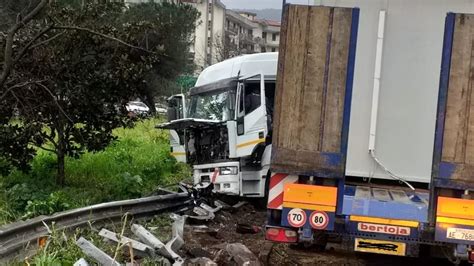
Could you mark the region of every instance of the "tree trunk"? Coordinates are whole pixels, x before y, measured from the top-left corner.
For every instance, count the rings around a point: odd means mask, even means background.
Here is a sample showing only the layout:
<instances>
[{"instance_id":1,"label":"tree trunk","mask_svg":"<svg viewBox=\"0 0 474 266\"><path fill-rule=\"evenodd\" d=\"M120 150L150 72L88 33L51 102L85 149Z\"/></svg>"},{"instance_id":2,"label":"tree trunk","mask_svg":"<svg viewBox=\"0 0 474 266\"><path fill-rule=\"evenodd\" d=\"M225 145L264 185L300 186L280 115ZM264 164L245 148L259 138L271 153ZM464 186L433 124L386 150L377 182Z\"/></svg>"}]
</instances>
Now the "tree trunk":
<instances>
[{"instance_id":1,"label":"tree trunk","mask_svg":"<svg viewBox=\"0 0 474 266\"><path fill-rule=\"evenodd\" d=\"M156 116L156 109L153 95L149 92L145 92L145 94L142 100L149 108L150 114L154 116L155 114Z\"/></svg>"},{"instance_id":2,"label":"tree trunk","mask_svg":"<svg viewBox=\"0 0 474 266\"><path fill-rule=\"evenodd\" d=\"M64 186L65 182L65 158L66 150L65 135L64 130L61 122L57 129L58 136L57 155L57 174L56 181L57 185Z\"/></svg>"},{"instance_id":3,"label":"tree trunk","mask_svg":"<svg viewBox=\"0 0 474 266\"><path fill-rule=\"evenodd\" d=\"M57 174L56 181L57 185L64 186L65 182L65 156L64 151L62 151L58 150L57 157Z\"/></svg>"}]
</instances>

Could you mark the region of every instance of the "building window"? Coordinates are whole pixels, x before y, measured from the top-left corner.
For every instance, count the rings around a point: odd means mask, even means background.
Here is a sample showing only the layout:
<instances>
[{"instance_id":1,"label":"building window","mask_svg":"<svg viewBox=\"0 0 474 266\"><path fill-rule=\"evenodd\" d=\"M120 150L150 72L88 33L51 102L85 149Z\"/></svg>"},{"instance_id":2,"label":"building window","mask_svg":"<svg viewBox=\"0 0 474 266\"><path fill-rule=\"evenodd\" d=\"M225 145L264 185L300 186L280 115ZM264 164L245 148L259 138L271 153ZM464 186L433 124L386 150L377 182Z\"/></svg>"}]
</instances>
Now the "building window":
<instances>
[{"instance_id":1,"label":"building window","mask_svg":"<svg viewBox=\"0 0 474 266\"><path fill-rule=\"evenodd\" d=\"M275 33L273 33L272 36L272 41L276 41L277 34Z\"/></svg>"},{"instance_id":2,"label":"building window","mask_svg":"<svg viewBox=\"0 0 474 266\"><path fill-rule=\"evenodd\" d=\"M276 52L276 48L272 48L272 52Z\"/></svg>"},{"instance_id":3,"label":"building window","mask_svg":"<svg viewBox=\"0 0 474 266\"><path fill-rule=\"evenodd\" d=\"M264 47L262 47L261 50L262 53L265 53L266 52L266 48Z\"/></svg>"},{"instance_id":4,"label":"building window","mask_svg":"<svg viewBox=\"0 0 474 266\"><path fill-rule=\"evenodd\" d=\"M267 33L266 32L262 32L262 39L266 40L267 37Z\"/></svg>"},{"instance_id":5,"label":"building window","mask_svg":"<svg viewBox=\"0 0 474 266\"><path fill-rule=\"evenodd\" d=\"M251 36L253 35L253 30L251 29L248 30L248 35Z\"/></svg>"},{"instance_id":6,"label":"building window","mask_svg":"<svg viewBox=\"0 0 474 266\"><path fill-rule=\"evenodd\" d=\"M251 45L250 49L251 47L251 51L254 51L255 49L254 45Z\"/></svg>"},{"instance_id":7,"label":"building window","mask_svg":"<svg viewBox=\"0 0 474 266\"><path fill-rule=\"evenodd\" d=\"M212 28L212 21L208 21L208 30L211 30Z\"/></svg>"}]
</instances>

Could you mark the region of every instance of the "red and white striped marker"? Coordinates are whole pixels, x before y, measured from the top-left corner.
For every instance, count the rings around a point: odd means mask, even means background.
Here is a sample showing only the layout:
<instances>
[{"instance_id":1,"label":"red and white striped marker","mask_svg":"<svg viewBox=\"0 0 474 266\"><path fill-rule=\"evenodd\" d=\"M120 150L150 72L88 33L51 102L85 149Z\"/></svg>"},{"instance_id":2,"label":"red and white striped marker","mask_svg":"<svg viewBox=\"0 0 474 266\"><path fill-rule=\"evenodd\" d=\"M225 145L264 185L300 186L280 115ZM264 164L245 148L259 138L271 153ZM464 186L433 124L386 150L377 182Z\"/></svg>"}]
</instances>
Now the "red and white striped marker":
<instances>
[{"instance_id":1,"label":"red and white striped marker","mask_svg":"<svg viewBox=\"0 0 474 266\"><path fill-rule=\"evenodd\" d=\"M211 183L215 183L217 176L218 178L219 172L219 168L215 168L215 169L211 177Z\"/></svg>"},{"instance_id":2,"label":"red and white striped marker","mask_svg":"<svg viewBox=\"0 0 474 266\"><path fill-rule=\"evenodd\" d=\"M267 208L272 209L282 209L284 188L284 185L288 183L296 183L298 180L298 176L294 175L285 174L277 173L271 174L269 186L268 203Z\"/></svg>"}]
</instances>

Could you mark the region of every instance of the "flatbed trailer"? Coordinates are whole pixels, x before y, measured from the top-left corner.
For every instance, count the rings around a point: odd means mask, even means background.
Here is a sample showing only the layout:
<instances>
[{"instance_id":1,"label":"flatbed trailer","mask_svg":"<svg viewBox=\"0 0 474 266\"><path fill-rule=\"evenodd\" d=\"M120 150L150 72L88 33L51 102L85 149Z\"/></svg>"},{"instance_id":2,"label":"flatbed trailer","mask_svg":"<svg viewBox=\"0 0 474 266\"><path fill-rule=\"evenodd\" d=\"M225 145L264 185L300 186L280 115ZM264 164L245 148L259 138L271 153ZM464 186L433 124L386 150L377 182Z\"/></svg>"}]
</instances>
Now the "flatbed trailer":
<instances>
[{"instance_id":1,"label":"flatbed trailer","mask_svg":"<svg viewBox=\"0 0 474 266\"><path fill-rule=\"evenodd\" d=\"M377 115L385 106L379 106L379 92L385 88L380 84L384 39L385 19L393 13L398 17L400 9L381 8L376 37L375 59L374 84L370 88L354 87L355 67L364 67L356 63L357 52L358 36L363 9L349 7L285 5L283 17L276 90L271 162L271 176L267 182L268 198L268 219L266 239L277 242L319 244L324 245L333 235L348 242L354 251L403 256L419 256L422 250L442 250L437 254L456 260L474 261L474 106L472 84L474 77L473 57L474 45L474 15L461 13L446 12L441 19L445 20L444 33L440 32L443 42L441 54L430 63L441 61L438 67L439 86L433 89L438 91L434 126L431 175L428 183L415 186L383 165L375 153L377 121ZM371 156L375 165L396 182L367 182L373 176L363 175L349 176L347 167L348 147L358 136L353 136L348 132L364 119L370 120L367 137L368 145L365 156ZM353 99L354 90L372 90L370 118L351 116L351 111L360 99ZM405 154L394 148L392 156L403 162ZM424 1L415 0L405 8L415 8ZM415 35L406 29L407 43ZM388 4L400 5L399 0L387 0ZM417 79L417 74L412 75L398 78ZM414 49L422 49L417 42L413 39ZM423 90L413 91L413 95L422 95ZM426 98L420 97L420 109ZM474 6L468 4L470 11L474 13ZM354 1L341 1L347 6ZM400 110L405 106L398 102ZM422 34L415 38L424 38Z\"/></svg>"}]
</instances>

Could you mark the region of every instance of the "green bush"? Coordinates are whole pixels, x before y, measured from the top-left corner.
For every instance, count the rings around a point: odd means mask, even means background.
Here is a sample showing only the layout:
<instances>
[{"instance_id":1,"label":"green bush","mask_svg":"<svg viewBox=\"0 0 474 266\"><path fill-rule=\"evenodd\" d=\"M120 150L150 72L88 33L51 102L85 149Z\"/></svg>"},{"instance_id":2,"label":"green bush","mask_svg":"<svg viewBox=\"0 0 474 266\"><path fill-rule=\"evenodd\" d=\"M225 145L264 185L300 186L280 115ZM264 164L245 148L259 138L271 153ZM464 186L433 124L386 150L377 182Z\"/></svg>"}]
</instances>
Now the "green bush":
<instances>
[{"instance_id":1,"label":"green bush","mask_svg":"<svg viewBox=\"0 0 474 266\"><path fill-rule=\"evenodd\" d=\"M94 153L86 153L80 159L66 158L66 186L58 187L55 183L55 175L56 159L53 154L40 150L32 163L30 172L26 174L15 169L8 175L0 177L0 212L0 223L5 223L17 217L28 218L43 214L50 214L58 211L85 206L102 202L132 198L151 194L157 186L168 186L190 176L191 172L185 164L177 163L175 159L169 155L169 147L168 132L155 129L156 124L160 123L160 119L151 119L138 122L134 128L119 128L114 133L119 139L103 151Z\"/></svg>"},{"instance_id":2,"label":"green bush","mask_svg":"<svg viewBox=\"0 0 474 266\"><path fill-rule=\"evenodd\" d=\"M70 204L68 204L68 199L64 191L57 191L50 194L47 199L43 200L36 200L28 201L25 209L26 213L23 216L23 218L32 218L41 215L47 215L66 210L70 208Z\"/></svg>"}]
</instances>

